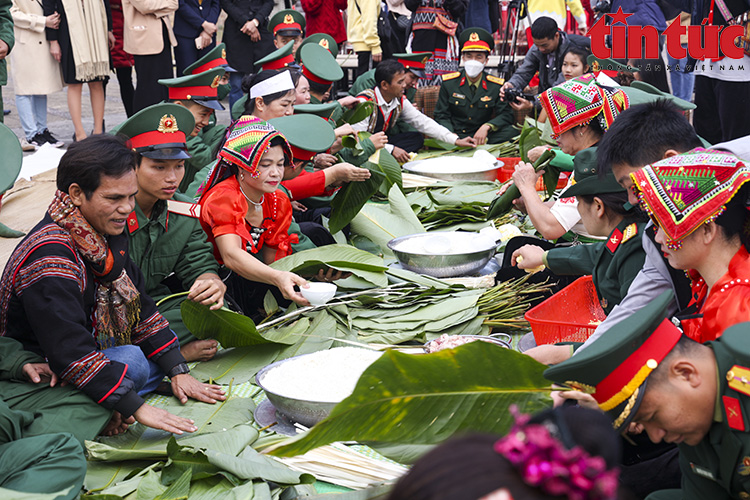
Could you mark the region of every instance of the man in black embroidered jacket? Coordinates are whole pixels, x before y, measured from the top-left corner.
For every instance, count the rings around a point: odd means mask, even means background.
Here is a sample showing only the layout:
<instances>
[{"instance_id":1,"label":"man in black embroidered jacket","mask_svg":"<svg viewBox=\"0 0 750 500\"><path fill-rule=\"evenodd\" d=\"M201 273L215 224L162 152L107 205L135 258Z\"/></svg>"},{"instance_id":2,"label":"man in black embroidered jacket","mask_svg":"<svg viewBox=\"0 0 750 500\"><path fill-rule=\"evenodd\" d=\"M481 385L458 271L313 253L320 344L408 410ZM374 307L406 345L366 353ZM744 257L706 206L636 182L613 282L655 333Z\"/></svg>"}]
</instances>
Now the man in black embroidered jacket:
<instances>
[{"instance_id":1,"label":"man in black embroidered jacket","mask_svg":"<svg viewBox=\"0 0 750 500\"><path fill-rule=\"evenodd\" d=\"M57 174L57 193L45 216L13 252L6 266L0 286L0 335L18 339L25 349L45 357L54 373L104 407L116 411L115 418L125 424L137 421L148 426L180 434L196 430L192 421L145 404L142 395L155 389L165 374L170 377L172 391L184 404L189 397L209 403L226 398L218 386L203 384L192 377L179 349L178 341L152 300L144 291L142 274L129 257L127 236L123 233L128 215L133 209L137 185L134 154L120 138L98 135L72 145L60 161Z\"/></svg>"}]
</instances>

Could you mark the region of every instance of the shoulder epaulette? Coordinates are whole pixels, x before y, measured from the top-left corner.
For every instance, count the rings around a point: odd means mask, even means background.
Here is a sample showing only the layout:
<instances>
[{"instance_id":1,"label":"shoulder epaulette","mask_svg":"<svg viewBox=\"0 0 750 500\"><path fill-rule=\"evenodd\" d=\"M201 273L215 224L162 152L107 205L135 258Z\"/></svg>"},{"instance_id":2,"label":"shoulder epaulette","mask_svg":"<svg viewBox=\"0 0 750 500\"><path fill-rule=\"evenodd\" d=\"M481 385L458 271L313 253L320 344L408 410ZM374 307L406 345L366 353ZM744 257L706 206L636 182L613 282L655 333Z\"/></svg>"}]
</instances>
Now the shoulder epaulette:
<instances>
[{"instance_id":1,"label":"shoulder epaulette","mask_svg":"<svg viewBox=\"0 0 750 500\"><path fill-rule=\"evenodd\" d=\"M461 75L461 72L451 72L453 73L449 73L442 75L442 81L446 81L457 78L458 77Z\"/></svg>"},{"instance_id":2,"label":"shoulder epaulette","mask_svg":"<svg viewBox=\"0 0 750 500\"><path fill-rule=\"evenodd\" d=\"M134 209L129 215L127 219L127 227L130 234L131 234L138 229L139 229L139 223L137 217L136 211Z\"/></svg>"},{"instance_id":3,"label":"shoulder epaulette","mask_svg":"<svg viewBox=\"0 0 750 500\"><path fill-rule=\"evenodd\" d=\"M626 227L623 233L622 239L622 243L626 242L630 239L638 234L638 228L636 223L632 223Z\"/></svg>"},{"instance_id":4,"label":"shoulder epaulette","mask_svg":"<svg viewBox=\"0 0 750 500\"><path fill-rule=\"evenodd\" d=\"M169 199L168 202L168 208L167 206L169 212L194 218L199 218L201 206L195 203L185 202Z\"/></svg>"},{"instance_id":5,"label":"shoulder epaulette","mask_svg":"<svg viewBox=\"0 0 750 500\"><path fill-rule=\"evenodd\" d=\"M610 253L614 253L622 242L622 232L616 228L612 233L609 238L606 244L606 248L608 249Z\"/></svg>"},{"instance_id":6,"label":"shoulder epaulette","mask_svg":"<svg viewBox=\"0 0 750 500\"><path fill-rule=\"evenodd\" d=\"M486 79L491 82L495 83L499 85L503 85L505 83L504 79L492 75L486 74Z\"/></svg>"}]
</instances>

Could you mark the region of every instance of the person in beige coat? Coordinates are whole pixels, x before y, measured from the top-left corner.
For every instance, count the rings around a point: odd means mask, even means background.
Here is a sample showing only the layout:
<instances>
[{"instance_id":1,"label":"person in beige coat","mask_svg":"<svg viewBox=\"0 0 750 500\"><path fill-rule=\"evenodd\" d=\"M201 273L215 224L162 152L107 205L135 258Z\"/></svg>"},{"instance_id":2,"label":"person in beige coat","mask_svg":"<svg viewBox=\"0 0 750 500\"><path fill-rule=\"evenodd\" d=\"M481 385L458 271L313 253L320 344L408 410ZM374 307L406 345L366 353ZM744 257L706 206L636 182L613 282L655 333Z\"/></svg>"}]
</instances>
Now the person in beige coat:
<instances>
[{"instance_id":1,"label":"person in beige coat","mask_svg":"<svg viewBox=\"0 0 750 500\"><path fill-rule=\"evenodd\" d=\"M124 23L124 50L134 56L137 84L134 97L134 113L159 102L168 99L167 88L157 83L159 79L174 78L171 47L178 45L172 30L174 14L179 5L178 0L122 0Z\"/></svg>"},{"instance_id":2,"label":"person in beige coat","mask_svg":"<svg viewBox=\"0 0 750 500\"><path fill-rule=\"evenodd\" d=\"M62 90L63 84L60 66L50 53L49 44L45 35L45 27L58 28L61 16L57 13L44 17L41 4L35 0L13 0L10 11L13 18L16 43L13 51L10 56L11 62L11 70L10 75L14 86L16 106L25 136L21 141L25 150L32 150L46 143L59 147L64 144L53 136L47 128L47 95Z\"/></svg>"}]
</instances>

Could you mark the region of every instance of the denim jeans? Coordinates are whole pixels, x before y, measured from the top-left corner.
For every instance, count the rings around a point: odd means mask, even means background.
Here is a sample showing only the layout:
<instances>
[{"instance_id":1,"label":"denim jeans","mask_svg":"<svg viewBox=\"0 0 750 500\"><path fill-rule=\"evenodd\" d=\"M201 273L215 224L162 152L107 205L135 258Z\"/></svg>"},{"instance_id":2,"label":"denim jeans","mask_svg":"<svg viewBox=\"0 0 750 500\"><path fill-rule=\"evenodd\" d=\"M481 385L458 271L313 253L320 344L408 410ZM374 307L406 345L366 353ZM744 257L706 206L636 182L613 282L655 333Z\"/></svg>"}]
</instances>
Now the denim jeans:
<instances>
[{"instance_id":1,"label":"denim jeans","mask_svg":"<svg viewBox=\"0 0 750 500\"><path fill-rule=\"evenodd\" d=\"M680 59L675 59L667 53L667 63L670 67L670 76L673 95L686 101L692 102L693 90L694 89L695 75L691 72L686 73L684 70L688 61L687 57ZM679 72L675 69L679 63Z\"/></svg>"},{"instance_id":2,"label":"denim jeans","mask_svg":"<svg viewBox=\"0 0 750 500\"><path fill-rule=\"evenodd\" d=\"M47 95L16 95L15 98L20 121L26 137L30 141L36 134L44 131L47 127Z\"/></svg>"},{"instance_id":3,"label":"denim jeans","mask_svg":"<svg viewBox=\"0 0 750 500\"><path fill-rule=\"evenodd\" d=\"M235 102L240 99L243 95L242 86L242 79L245 75L245 73L233 72L229 74L229 81L230 85L229 102L230 113L231 113L231 109Z\"/></svg>"},{"instance_id":4,"label":"denim jeans","mask_svg":"<svg viewBox=\"0 0 750 500\"><path fill-rule=\"evenodd\" d=\"M159 385L164 378L165 374L158 365L146 358L143 352L139 347L132 345L124 345L107 348L101 352L111 360L120 362L128 366L126 377L134 382L134 388L138 394L142 396L151 392Z\"/></svg>"}]
</instances>

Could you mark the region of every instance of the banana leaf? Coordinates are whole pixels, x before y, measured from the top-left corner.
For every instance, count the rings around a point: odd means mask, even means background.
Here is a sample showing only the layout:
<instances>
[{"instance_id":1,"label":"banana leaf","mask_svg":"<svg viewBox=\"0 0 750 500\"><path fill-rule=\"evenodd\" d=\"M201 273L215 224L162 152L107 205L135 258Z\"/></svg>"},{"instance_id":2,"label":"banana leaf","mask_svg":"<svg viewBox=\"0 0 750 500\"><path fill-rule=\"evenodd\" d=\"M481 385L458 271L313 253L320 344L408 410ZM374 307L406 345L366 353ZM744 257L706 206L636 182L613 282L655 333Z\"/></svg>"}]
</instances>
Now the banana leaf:
<instances>
[{"instance_id":1,"label":"banana leaf","mask_svg":"<svg viewBox=\"0 0 750 500\"><path fill-rule=\"evenodd\" d=\"M528 152L533 148L544 144L540 137L539 130L535 127L524 124L519 140L519 150L520 156L524 162L529 162Z\"/></svg>"},{"instance_id":2,"label":"banana leaf","mask_svg":"<svg viewBox=\"0 0 750 500\"><path fill-rule=\"evenodd\" d=\"M389 190L394 184L398 185L400 189L403 189L402 170L400 165L396 159L384 148L378 151L380 151L378 162L372 167L368 167L371 171L374 168L381 172L385 177L385 181Z\"/></svg>"},{"instance_id":3,"label":"banana leaf","mask_svg":"<svg viewBox=\"0 0 750 500\"><path fill-rule=\"evenodd\" d=\"M212 310L207 306L186 299L181 305L182 318L185 325L194 336L200 339L214 338L225 348L266 344L270 342L257 331L255 323L248 317L225 308L217 310Z\"/></svg>"},{"instance_id":4,"label":"banana leaf","mask_svg":"<svg viewBox=\"0 0 750 500\"><path fill-rule=\"evenodd\" d=\"M529 413L551 406L550 383L541 375L547 367L524 355L489 343L476 342L421 357L389 350L367 369L360 378L352 395L336 406L328 417L306 433L269 452L277 456L297 456L317 447L333 442L354 440L408 444L437 444L458 433L471 431L505 434L515 421L507 408L514 403L521 411Z\"/></svg>"},{"instance_id":5,"label":"banana leaf","mask_svg":"<svg viewBox=\"0 0 750 500\"><path fill-rule=\"evenodd\" d=\"M135 500L155 500L160 497L162 493L166 492L167 486L162 485L158 473L150 470L141 480L137 487Z\"/></svg>"},{"instance_id":6,"label":"banana leaf","mask_svg":"<svg viewBox=\"0 0 750 500\"><path fill-rule=\"evenodd\" d=\"M321 268L331 268L351 273L355 276L364 280L376 287L387 286L387 279L383 273L388 269L381 258L348 245L327 245L327 246L302 251L273 262L270 267L283 271L294 272L298 274L312 276Z\"/></svg>"},{"instance_id":7,"label":"banana leaf","mask_svg":"<svg viewBox=\"0 0 750 500\"><path fill-rule=\"evenodd\" d=\"M512 184L508 188L501 196L496 197L490 205L487 216L487 220L491 220L500 217L509 211L512 207L512 201L520 196L520 192L516 185ZM548 164L554 157L554 151L548 150L541 155L533 165L536 171L546 168ZM557 178L555 178L555 183L557 182ZM559 177L559 170L557 174Z\"/></svg>"},{"instance_id":8,"label":"banana leaf","mask_svg":"<svg viewBox=\"0 0 750 500\"><path fill-rule=\"evenodd\" d=\"M392 484L386 484L373 486L360 490L349 491L341 493L337 492L331 493L326 493L308 496L304 497L304 500L385 500L388 496L393 486Z\"/></svg>"},{"instance_id":9,"label":"banana leaf","mask_svg":"<svg viewBox=\"0 0 750 500\"><path fill-rule=\"evenodd\" d=\"M26 235L26 233L11 228L0 222L0 237L7 238L19 238Z\"/></svg>"},{"instance_id":10,"label":"banana leaf","mask_svg":"<svg viewBox=\"0 0 750 500\"><path fill-rule=\"evenodd\" d=\"M360 182L349 182L339 189L331 201L331 217L329 221L329 230L332 234L342 230L352 219L376 192L385 179L385 176L380 172L374 169L374 164L367 162L362 166L368 168L371 173L370 179Z\"/></svg>"},{"instance_id":11,"label":"banana leaf","mask_svg":"<svg viewBox=\"0 0 750 500\"><path fill-rule=\"evenodd\" d=\"M370 116L376 106L374 102L368 101L364 101L359 103L354 107L344 112L336 126L340 126L346 123L355 124L360 122Z\"/></svg>"},{"instance_id":12,"label":"banana leaf","mask_svg":"<svg viewBox=\"0 0 750 500\"><path fill-rule=\"evenodd\" d=\"M212 381L219 385L240 384L251 380L260 369L269 364L278 356L281 348L278 344L259 345L240 347L220 350L211 360L199 363L189 372L198 380L204 382Z\"/></svg>"},{"instance_id":13,"label":"banana leaf","mask_svg":"<svg viewBox=\"0 0 750 500\"><path fill-rule=\"evenodd\" d=\"M221 476L217 476L212 478L196 481L191 485L189 497L190 500L251 500L257 498L254 494L255 486L251 480L239 485L235 485L229 480Z\"/></svg>"}]
</instances>

